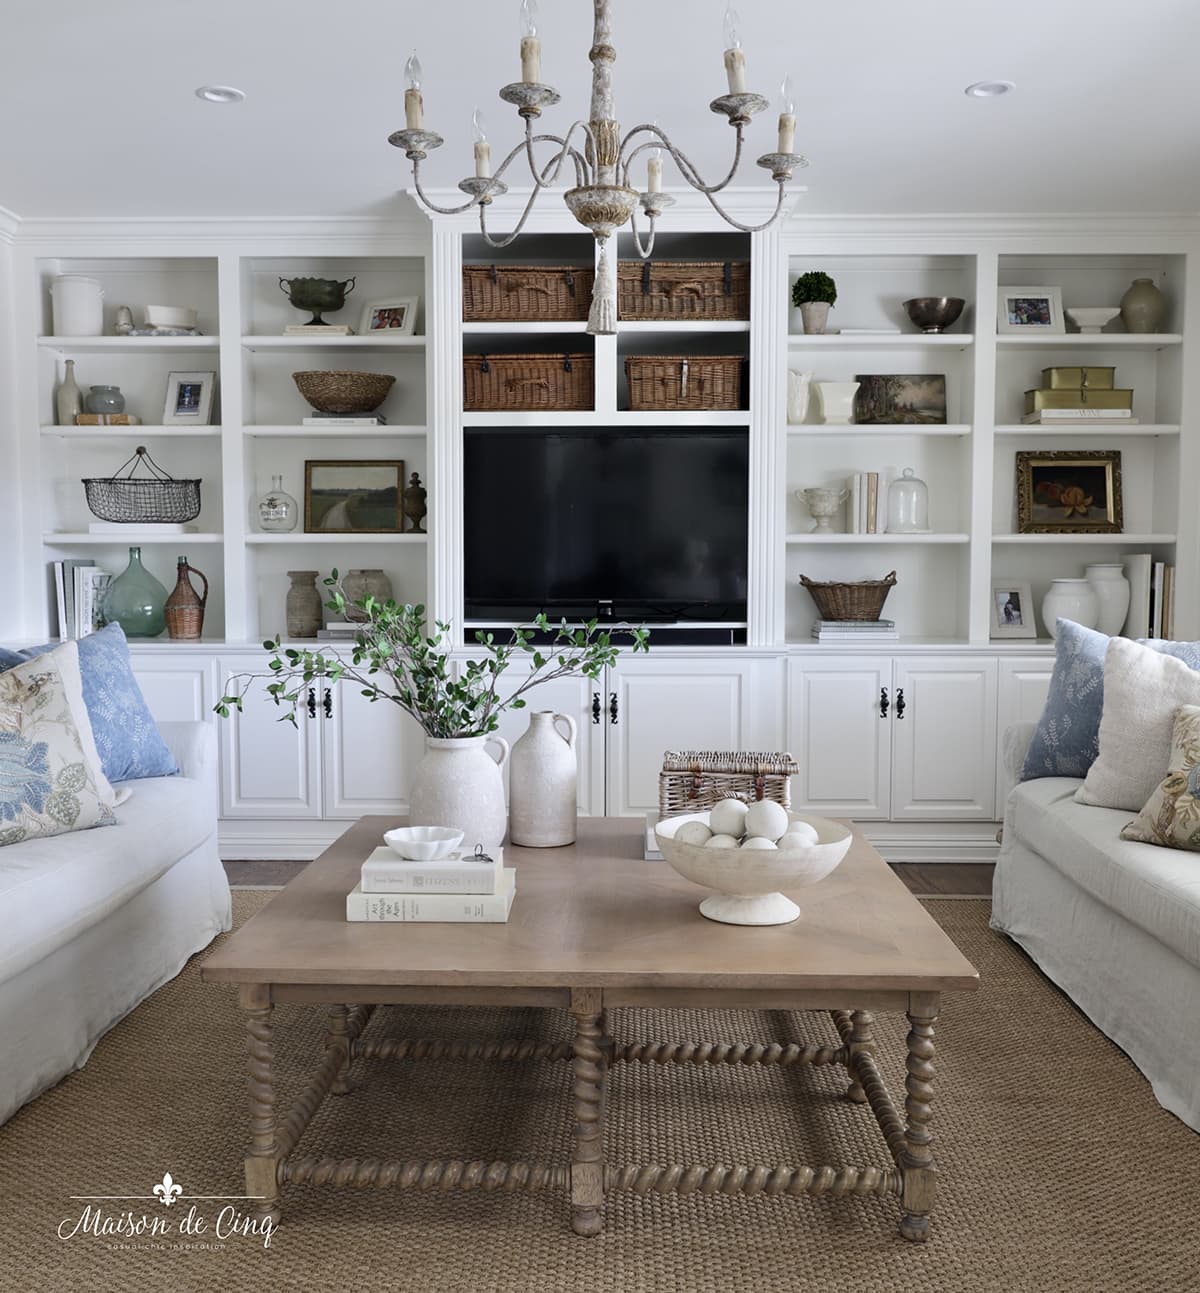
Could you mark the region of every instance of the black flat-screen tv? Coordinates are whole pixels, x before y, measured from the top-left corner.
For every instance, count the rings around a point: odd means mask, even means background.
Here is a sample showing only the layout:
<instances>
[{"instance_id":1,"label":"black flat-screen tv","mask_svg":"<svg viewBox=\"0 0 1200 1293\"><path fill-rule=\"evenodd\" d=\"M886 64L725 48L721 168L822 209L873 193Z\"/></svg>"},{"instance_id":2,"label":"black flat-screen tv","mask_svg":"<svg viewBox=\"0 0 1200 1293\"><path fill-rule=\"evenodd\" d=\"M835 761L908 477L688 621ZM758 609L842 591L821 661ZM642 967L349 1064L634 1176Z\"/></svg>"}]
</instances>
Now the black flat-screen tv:
<instances>
[{"instance_id":1,"label":"black flat-screen tv","mask_svg":"<svg viewBox=\"0 0 1200 1293\"><path fill-rule=\"evenodd\" d=\"M640 429L524 429L468 428L464 434L464 574L466 619L477 621L523 621L542 611L553 617L687 623L740 623L746 620L748 537L748 440L746 428Z\"/></svg>"}]
</instances>

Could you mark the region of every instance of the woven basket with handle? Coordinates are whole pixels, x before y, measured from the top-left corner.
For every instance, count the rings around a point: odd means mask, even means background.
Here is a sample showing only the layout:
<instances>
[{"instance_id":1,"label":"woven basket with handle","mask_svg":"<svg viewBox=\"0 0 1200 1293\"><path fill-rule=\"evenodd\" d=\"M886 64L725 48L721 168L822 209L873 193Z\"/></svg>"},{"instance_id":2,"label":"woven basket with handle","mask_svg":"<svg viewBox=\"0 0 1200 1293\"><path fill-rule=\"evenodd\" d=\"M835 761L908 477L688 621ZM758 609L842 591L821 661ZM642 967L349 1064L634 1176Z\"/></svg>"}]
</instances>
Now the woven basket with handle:
<instances>
[{"instance_id":1,"label":"woven basket with handle","mask_svg":"<svg viewBox=\"0 0 1200 1293\"><path fill-rule=\"evenodd\" d=\"M111 478L82 478L88 509L100 519L112 523L183 523L193 520L200 512L200 478L176 479L158 467L144 446L138 446L134 455L123 464ZM148 477L137 477L136 473L141 466L150 473ZM128 475L120 475L128 468Z\"/></svg>"},{"instance_id":2,"label":"woven basket with handle","mask_svg":"<svg viewBox=\"0 0 1200 1293\"><path fill-rule=\"evenodd\" d=\"M705 811L724 798L735 798L748 802L770 798L787 809L790 805L790 777L800 771L798 765L790 753L697 751L665 752L659 779L659 811L662 818Z\"/></svg>"},{"instance_id":3,"label":"woven basket with handle","mask_svg":"<svg viewBox=\"0 0 1200 1293\"><path fill-rule=\"evenodd\" d=\"M652 356L627 356L625 362L630 408L634 410L737 410L741 404L741 375L745 357L738 355L701 355L683 356L656 355Z\"/></svg>"},{"instance_id":4,"label":"woven basket with handle","mask_svg":"<svg viewBox=\"0 0 1200 1293\"><path fill-rule=\"evenodd\" d=\"M879 619L888 594L897 581L896 571L892 571L881 580L850 582L815 582L801 574L800 583L810 592L822 620L873 621Z\"/></svg>"},{"instance_id":5,"label":"woven basket with handle","mask_svg":"<svg viewBox=\"0 0 1200 1293\"><path fill-rule=\"evenodd\" d=\"M749 261L621 261L618 266L618 316L627 320L682 320L689 319L726 320L749 320Z\"/></svg>"},{"instance_id":6,"label":"woven basket with handle","mask_svg":"<svg viewBox=\"0 0 1200 1293\"><path fill-rule=\"evenodd\" d=\"M588 319L595 269L573 266L517 266L476 265L463 267L463 321L578 321Z\"/></svg>"},{"instance_id":7,"label":"woven basket with handle","mask_svg":"<svg viewBox=\"0 0 1200 1293\"><path fill-rule=\"evenodd\" d=\"M591 354L557 354L464 355L464 410L482 410L591 410L594 405L594 360Z\"/></svg>"}]
</instances>

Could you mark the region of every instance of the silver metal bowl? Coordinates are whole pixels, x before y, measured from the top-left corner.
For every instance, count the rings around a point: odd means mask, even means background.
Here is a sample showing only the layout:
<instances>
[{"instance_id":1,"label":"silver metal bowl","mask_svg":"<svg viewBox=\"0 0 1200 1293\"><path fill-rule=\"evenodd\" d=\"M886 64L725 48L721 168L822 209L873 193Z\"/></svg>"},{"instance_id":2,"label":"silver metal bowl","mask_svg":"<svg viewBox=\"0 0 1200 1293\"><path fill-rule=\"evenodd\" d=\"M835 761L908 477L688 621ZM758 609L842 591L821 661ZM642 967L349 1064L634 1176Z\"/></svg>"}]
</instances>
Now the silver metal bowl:
<instances>
[{"instance_id":1,"label":"silver metal bowl","mask_svg":"<svg viewBox=\"0 0 1200 1293\"><path fill-rule=\"evenodd\" d=\"M903 303L910 320L925 333L940 333L957 321L966 303L962 298L930 297L908 299Z\"/></svg>"}]
</instances>

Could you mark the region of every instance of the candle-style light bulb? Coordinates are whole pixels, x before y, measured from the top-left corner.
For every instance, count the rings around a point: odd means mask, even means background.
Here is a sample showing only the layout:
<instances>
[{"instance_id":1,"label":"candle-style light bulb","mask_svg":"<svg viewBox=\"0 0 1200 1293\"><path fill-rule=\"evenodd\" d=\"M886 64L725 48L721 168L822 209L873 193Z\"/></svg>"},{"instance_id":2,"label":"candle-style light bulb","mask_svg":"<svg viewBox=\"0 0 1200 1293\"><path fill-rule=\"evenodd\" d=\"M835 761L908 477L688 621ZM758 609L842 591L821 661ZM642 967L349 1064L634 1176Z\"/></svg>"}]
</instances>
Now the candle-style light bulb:
<instances>
[{"instance_id":1,"label":"candle-style light bulb","mask_svg":"<svg viewBox=\"0 0 1200 1293\"><path fill-rule=\"evenodd\" d=\"M521 9L521 25L522 33L520 45L522 76L522 82L529 84L541 84L540 41L537 35L538 6L536 0L522 0Z\"/></svg>"},{"instance_id":2,"label":"candle-style light bulb","mask_svg":"<svg viewBox=\"0 0 1200 1293\"><path fill-rule=\"evenodd\" d=\"M656 193L661 191L663 160L663 150L657 145L649 149L647 155L647 192ZM657 131L657 120L653 124Z\"/></svg>"},{"instance_id":3,"label":"candle-style light bulb","mask_svg":"<svg viewBox=\"0 0 1200 1293\"><path fill-rule=\"evenodd\" d=\"M479 178L490 178L491 174L490 155L490 144L487 137L486 124L482 112L477 107L472 114L472 127L474 143L475 175Z\"/></svg>"},{"instance_id":4,"label":"candle-style light bulb","mask_svg":"<svg viewBox=\"0 0 1200 1293\"><path fill-rule=\"evenodd\" d=\"M780 89L781 106L778 127L778 152L782 154L792 154L794 150L796 123L793 82L790 74L785 76Z\"/></svg>"},{"instance_id":5,"label":"candle-style light bulb","mask_svg":"<svg viewBox=\"0 0 1200 1293\"><path fill-rule=\"evenodd\" d=\"M724 36L725 42L724 63L727 75L728 89L731 95L746 93L745 70L745 59L741 47L740 30L740 18L730 3L724 13Z\"/></svg>"},{"instance_id":6,"label":"candle-style light bulb","mask_svg":"<svg viewBox=\"0 0 1200 1293\"><path fill-rule=\"evenodd\" d=\"M422 66L415 50L410 55L404 66L404 73L406 89L413 89L420 90L423 74Z\"/></svg>"},{"instance_id":7,"label":"candle-style light bulb","mask_svg":"<svg viewBox=\"0 0 1200 1293\"><path fill-rule=\"evenodd\" d=\"M411 130L420 130L424 129L423 118L423 102L421 90L422 68L415 49L406 62L404 72L406 86L405 99L406 129Z\"/></svg>"}]
</instances>

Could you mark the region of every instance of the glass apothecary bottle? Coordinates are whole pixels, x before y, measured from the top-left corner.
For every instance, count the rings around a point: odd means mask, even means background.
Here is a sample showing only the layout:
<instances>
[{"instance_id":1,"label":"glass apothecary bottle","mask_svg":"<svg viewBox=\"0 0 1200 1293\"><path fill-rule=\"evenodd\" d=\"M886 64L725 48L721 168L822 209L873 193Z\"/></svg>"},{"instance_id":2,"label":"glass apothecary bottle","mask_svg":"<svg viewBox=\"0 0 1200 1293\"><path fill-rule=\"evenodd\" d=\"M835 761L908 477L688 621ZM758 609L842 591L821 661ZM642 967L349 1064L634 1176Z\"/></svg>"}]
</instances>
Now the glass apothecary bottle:
<instances>
[{"instance_id":1,"label":"glass apothecary bottle","mask_svg":"<svg viewBox=\"0 0 1200 1293\"><path fill-rule=\"evenodd\" d=\"M168 595L166 589L142 564L140 547L130 547L128 564L125 570L108 584L103 600L102 613L106 623L119 622L127 638L151 638L160 636L166 627L164 610Z\"/></svg>"},{"instance_id":2,"label":"glass apothecary bottle","mask_svg":"<svg viewBox=\"0 0 1200 1293\"><path fill-rule=\"evenodd\" d=\"M905 467L900 478L892 482L888 490L886 531L890 534L910 534L929 533L928 489L925 482L915 476L913 469Z\"/></svg>"},{"instance_id":3,"label":"glass apothecary bottle","mask_svg":"<svg viewBox=\"0 0 1200 1293\"><path fill-rule=\"evenodd\" d=\"M298 522L298 502L282 489L282 475L273 475L271 489L258 500L257 507L260 530L269 533L282 533L294 531Z\"/></svg>"}]
</instances>

